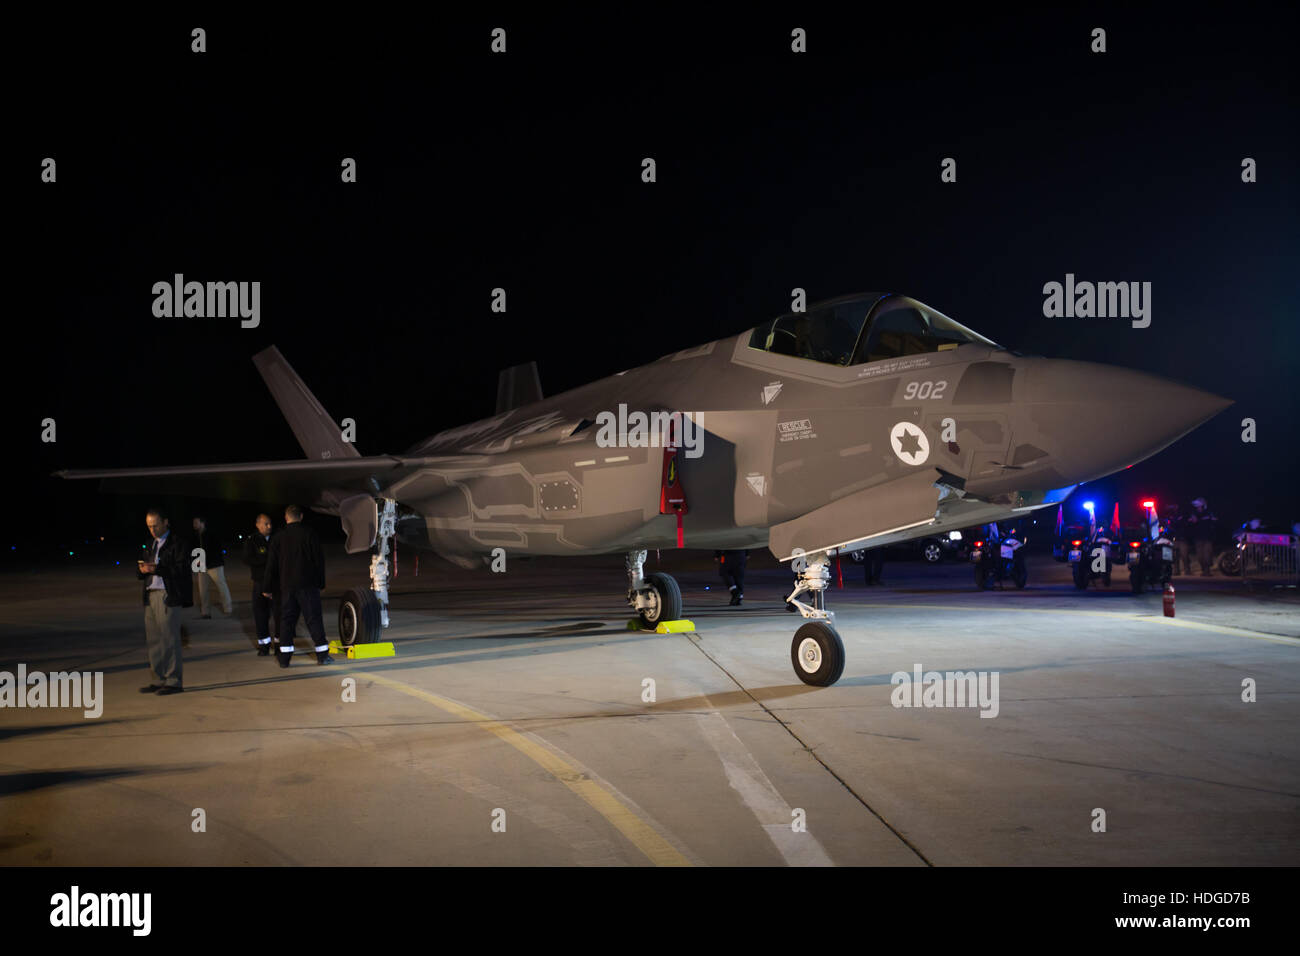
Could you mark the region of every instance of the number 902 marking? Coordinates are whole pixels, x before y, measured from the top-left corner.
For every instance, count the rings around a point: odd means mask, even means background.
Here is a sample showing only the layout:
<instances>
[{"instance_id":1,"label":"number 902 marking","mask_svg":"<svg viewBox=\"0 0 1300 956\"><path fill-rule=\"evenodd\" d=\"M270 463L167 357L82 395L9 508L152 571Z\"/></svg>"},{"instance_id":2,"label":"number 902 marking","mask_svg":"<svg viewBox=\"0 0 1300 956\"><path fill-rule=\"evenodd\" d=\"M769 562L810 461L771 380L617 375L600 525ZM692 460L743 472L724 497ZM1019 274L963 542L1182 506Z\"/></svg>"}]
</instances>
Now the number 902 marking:
<instances>
[{"instance_id":1,"label":"number 902 marking","mask_svg":"<svg viewBox=\"0 0 1300 956\"><path fill-rule=\"evenodd\" d=\"M942 397L948 383L943 380L937 381L909 382L904 389L904 400L921 399L938 399Z\"/></svg>"}]
</instances>

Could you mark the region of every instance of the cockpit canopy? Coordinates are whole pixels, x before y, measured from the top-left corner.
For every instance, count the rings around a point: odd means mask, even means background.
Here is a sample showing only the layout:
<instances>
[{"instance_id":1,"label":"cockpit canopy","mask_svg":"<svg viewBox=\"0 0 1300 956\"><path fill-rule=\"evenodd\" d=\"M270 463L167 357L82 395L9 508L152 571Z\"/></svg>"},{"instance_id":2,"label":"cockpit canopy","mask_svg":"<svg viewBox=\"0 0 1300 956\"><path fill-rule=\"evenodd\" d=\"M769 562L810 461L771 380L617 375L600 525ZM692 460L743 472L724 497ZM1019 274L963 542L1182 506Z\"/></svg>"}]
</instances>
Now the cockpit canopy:
<instances>
[{"instance_id":1,"label":"cockpit canopy","mask_svg":"<svg viewBox=\"0 0 1300 956\"><path fill-rule=\"evenodd\" d=\"M854 365L909 355L945 351L967 344L979 344L997 349L998 345L918 301L896 294L866 294L845 297L814 305L808 312L785 314L754 329L749 344L751 348L842 366Z\"/></svg>"}]
</instances>

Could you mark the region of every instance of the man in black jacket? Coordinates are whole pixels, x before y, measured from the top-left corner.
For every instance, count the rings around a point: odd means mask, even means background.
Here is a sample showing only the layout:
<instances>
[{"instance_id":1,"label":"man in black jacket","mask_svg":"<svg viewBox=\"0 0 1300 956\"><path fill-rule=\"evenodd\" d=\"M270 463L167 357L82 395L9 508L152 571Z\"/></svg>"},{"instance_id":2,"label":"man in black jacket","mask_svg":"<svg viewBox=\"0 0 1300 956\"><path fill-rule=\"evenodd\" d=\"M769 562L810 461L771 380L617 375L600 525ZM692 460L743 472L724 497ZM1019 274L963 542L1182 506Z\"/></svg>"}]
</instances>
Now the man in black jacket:
<instances>
[{"instance_id":1,"label":"man in black jacket","mask_svg":"<svg viewBox=\"0 0 1300 956\"><path fill-rule=\"evenodd\" d=\"M308 631L313 640L318 664L335 663L330 655L322 620L320 592L325 583L323 550L314 531L302 524L303 512L297 505L290 505L285 508L286 527L270 541L262 592L267 597L279 595L282 607L277 658L281 667L289 667L294 648L293 641L299 614L305 616Z\"/></svg>"},{"instance_id":2,"label":"man in black jacket","mask_svg":"<svg viewBox=\"0 0 1300 956\"><path fill-rule=\"evenodd\" d=\"M278 638L281 607L277 594L271 600L263 595L263 586L271 538L272 522L267 514L259 514L256 519L256 532L244 540L243 559L249 568L252 580L252 604L257 640L257 655L269 656L272 645L272 634Z\"/></svg>"},{"instance_id":3,"label":"man in black jacket","mask_svg":"<svg viewBox=\"0 0 1300 956\"><path fill-rule=\"evenodd\" d=\"M137 576L142 582L142 593L151 683L139 690L161 696L183 692L181 631L183 608L192 607L191 570L186 543L170 530L167 517L158 509L152 509L146 513L146 523L153 540L148 547L148 558L137 561Z\"/></svg>"}]
</instances>

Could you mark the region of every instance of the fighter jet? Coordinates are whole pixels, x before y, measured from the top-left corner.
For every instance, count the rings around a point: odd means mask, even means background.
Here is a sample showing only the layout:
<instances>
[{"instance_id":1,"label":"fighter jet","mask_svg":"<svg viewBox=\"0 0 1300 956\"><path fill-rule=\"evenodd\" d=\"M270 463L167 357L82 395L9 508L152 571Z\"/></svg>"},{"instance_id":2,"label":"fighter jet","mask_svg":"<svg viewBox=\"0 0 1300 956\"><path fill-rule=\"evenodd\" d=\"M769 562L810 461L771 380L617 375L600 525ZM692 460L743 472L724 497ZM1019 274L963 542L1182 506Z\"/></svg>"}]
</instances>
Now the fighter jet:
<instances>
[{"instance_id":1,"label":"fighter jet","mask_svg":"<svg viewBox=\"0 0 1300 956\"><path fill-rule=\"evenodd\" d=\"M790 562L795 581L786 602L805 618L790 646L793 671L807 685L833 685L844 669L844 649L825 601L832 555L1000 520L1061 502L1078 484L1123 469L1158 452L1232 403L1213 394L1121 367L1018 355L907 295L870 293L836 298L546 399L534 363L501 372L495 416L433 435L398 455L362 456L273 346L253 359L308 458L303 460L56 473L68 479L105 479L108 489L180 492L249 500L302 500L342 521L349 553L370 552L371 587L348 590L340 602L339 635L344 644L377 640L388 623L389 556L393 541L434 552L466 568L482 567L494 556L624 554L628 579L627 602L647 626L680 618L681 592L670 574L645 571L647 550L680 547L722 549L768 547L781 562Z\"/></svg>"}]
</instances>

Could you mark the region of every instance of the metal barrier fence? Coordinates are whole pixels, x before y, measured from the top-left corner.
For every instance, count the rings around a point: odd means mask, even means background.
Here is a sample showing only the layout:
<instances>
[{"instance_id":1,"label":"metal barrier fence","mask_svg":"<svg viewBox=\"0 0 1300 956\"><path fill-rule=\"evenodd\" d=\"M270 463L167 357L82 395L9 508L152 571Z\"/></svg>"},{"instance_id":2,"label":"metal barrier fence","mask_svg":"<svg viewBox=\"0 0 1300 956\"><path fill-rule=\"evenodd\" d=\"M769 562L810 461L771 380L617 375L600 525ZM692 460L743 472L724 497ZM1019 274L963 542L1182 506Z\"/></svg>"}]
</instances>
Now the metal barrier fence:
<instances>
[{"instance_id":1,"label":"metal barrier fence","mask_svg":"<svg viewBox=\"0 0 1300 956\"><path fill-rule=\"evenodd\" d=\"M1240 572L1244 582L1266 584L1279 587L1295 587L1300 580L1300 538L1294 535L1278 534L1245 533L1240 545Z\"/></svg>"}]
</instances>

